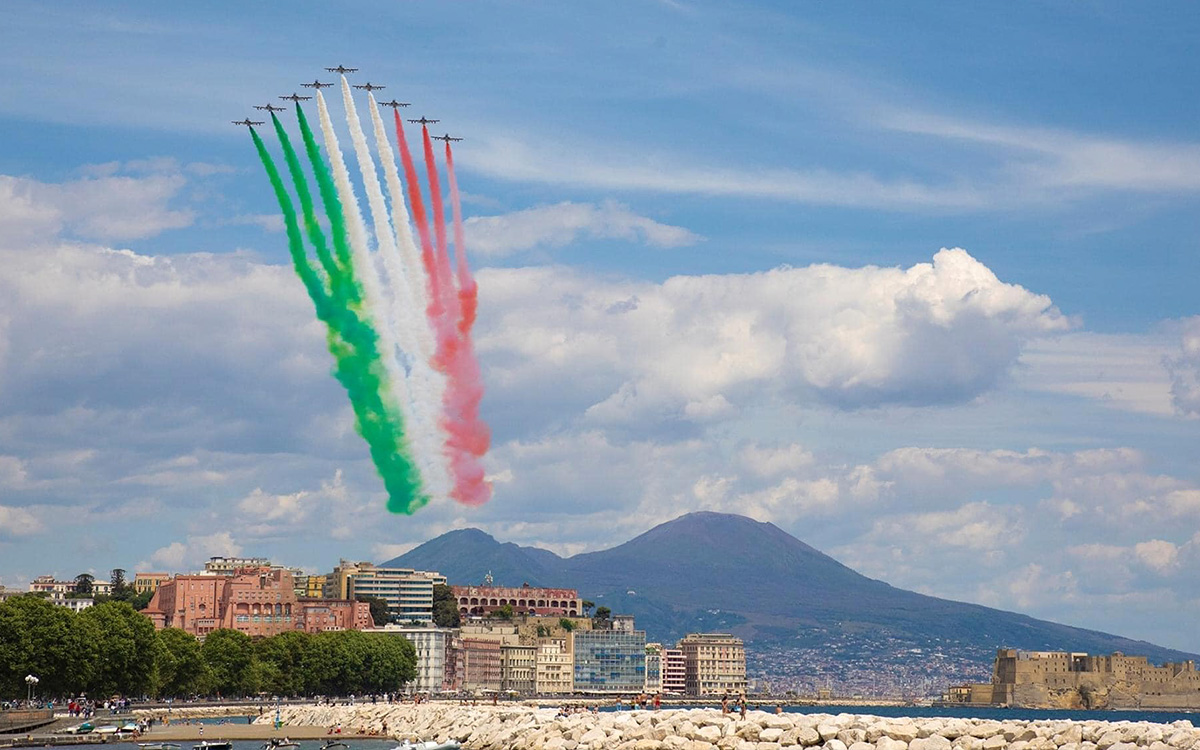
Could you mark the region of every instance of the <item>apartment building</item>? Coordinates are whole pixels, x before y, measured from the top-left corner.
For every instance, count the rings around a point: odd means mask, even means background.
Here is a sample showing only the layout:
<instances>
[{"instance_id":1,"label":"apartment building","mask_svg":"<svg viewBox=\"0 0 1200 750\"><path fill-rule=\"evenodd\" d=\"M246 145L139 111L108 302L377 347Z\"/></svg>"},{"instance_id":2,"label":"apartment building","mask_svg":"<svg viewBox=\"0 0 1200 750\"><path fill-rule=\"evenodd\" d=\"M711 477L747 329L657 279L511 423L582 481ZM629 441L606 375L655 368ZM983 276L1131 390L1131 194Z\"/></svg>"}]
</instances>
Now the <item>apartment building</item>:
<instances>
[{"instance_id":1,"label":"apartment building","mask_svg":"<svg viewBox=\"0 0 1200 750\"><path fill-rule=\"evenodd\" d=\"M679 650L683 652L685 663L685 694L695 697L744 694L746 690L746 668L744 644L741 639L728 634L710 633L706 634L689 634L678 643Z\"/></svg>"}]
</instances>

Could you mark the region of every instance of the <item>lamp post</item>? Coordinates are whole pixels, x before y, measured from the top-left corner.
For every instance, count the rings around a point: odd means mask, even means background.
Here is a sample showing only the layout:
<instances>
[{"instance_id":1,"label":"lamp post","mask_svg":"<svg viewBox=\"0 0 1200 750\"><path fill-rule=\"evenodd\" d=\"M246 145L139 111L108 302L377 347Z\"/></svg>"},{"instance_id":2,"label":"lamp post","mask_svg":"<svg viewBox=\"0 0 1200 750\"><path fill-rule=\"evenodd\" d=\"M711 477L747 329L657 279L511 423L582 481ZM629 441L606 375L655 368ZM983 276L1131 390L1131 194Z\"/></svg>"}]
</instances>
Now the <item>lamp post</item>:
<instances>
[{"instance_id":1,"label":"lamp post","mask_svg":"<svg viewBox=\"0 0 1200 750\"><path fill-rule=\"evenodd\" d=\"M39 678L31 674L30 674L25 677L25 681L27 685L27 702L32 702L32 695L34 687L40 682Z\"/></svg>"}]
</instances>

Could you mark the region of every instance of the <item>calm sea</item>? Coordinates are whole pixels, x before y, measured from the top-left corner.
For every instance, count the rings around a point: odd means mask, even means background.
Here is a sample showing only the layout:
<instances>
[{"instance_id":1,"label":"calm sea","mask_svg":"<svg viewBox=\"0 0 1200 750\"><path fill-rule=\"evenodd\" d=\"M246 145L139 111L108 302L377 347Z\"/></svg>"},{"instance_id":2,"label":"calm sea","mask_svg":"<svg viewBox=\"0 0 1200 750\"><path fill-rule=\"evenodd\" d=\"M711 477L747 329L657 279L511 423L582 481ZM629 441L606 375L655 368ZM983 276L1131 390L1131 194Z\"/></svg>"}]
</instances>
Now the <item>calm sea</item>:
<instances>
[{"instance_id":1,"label":"calm sea","mask_svg":"<svg viewBox=\"0 0 1200 750\"><path fill-rule=\"evenodd\" d=\"M1004 720L1057 720L1062 719L1169 723L1179 720L1187 720L1200 723L1200 713L1179 711L1065 710L1020 709L1014 708L905 706L783 706L786 713L821 714L856 714L886 717L929 717L970 718ZM773 704L751 702L748 708L771 712L775 709ZM719 708L719 704L697 704L682 706L673 704L668 708ZM603 710L621 710L607 707Z\"/></svg>"}]
</instances>

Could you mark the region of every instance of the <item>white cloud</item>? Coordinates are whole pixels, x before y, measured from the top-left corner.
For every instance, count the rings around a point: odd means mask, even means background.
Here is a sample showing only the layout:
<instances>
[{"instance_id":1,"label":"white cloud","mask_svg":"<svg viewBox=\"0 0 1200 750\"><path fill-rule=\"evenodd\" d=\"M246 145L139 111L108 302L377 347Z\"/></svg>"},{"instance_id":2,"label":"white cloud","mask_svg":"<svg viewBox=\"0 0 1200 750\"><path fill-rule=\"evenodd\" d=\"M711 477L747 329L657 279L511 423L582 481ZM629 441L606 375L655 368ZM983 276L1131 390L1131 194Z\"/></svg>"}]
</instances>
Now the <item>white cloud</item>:
<instances>
[{"instance_id":1,"label":"white cloud","mask_svg":"<svg viewBox=\"0 0 1200 750\"><path fill-rule=\"evenodd\" d=\"M814 460L812 453L799 444L794 443L786 446L767 446L756 444L747 445L740 452L739 458L742 466L752 473L761 477L772 477L782 474L793 473L812 465Z\"/></svg>"},{"instance_id":2,"label":"white cloud","mask_svg":"<svg viewBox=\"0 0 1200 750\"><path fill-rule=\"evenodd\" d=\"M868 173L839 173L823 169L801 170L775 168L738 168L695 166L682 157L645 155L637 161L612 153L597 153L603 149L557 146L542 139L534 146L516 138L500 136L487 140L482 147L472 149L471 169L497 179L527 181L610 190L640 190L664 193L761 198L809 204L902 210L921 209L990 209L996 197L964 183L933 186L909 179L888 180Z\"/></svg>"},{"instance_id":3,"label":"white cloud","mask_svg":"<svg viewBox=\"0 0 1200 750\"><path fill-rule=\"evenodd\" d=\"M582 237L600 239L619 239L664 248L671 248L694 244L701 239L685 228L664 224L635 213L626 206L612 200L599 204L563 202L555 205L541 206L498 216L472 217L465 222L467 245L472 252L490 256L500 256L540 247L554 248L567 245Z\"/></svg>"},{"instance_id":4,"label":"white cloud","mask_svg":"<svg viewBox=\"0 0 1200 750\"><path fill-rule=\"evenodd\" d=\"M1180 350L1165 360L1171 377L1171 397L1175 408L1181 413L1189 415L1200 415L1200 315L1183 321L1180 337Z\"/></svg>"},{"instance_id":5,"label":"white cloud","mask_svg":"<svg viewBox=\"0 0 1200 750\"><path fill-rule=\"evenodd\" d=\"M27 536L41 532L45 529L43 523L32 513L26 509L10 507L0 505L0 540Z\"/></svg>"},{"instance_id":6,"label":"white cloud","mask_svg":"<svg viewBox=\"0 0 1200 750\"><path fill-rule=\"evenodd\" d=\"M137 176L105 174L55 184L38 182L32 179L0 175L0 240L15 241L44 242L63 232L85 239L106 240L131 240L153 236L165 230L189 226L195 217L191 211L171 209L169 205L187 182L180 173L152 172Z\"/></svg>"},{"instance_id":7,"label":"white cloud","mask_svg":"<svg viewBox=\"0 0 1200 750\"><path fill-rule=\"evenodd\" d=\"M198 569L212 556L238 556L242 554L242 547L235 542L230 532L224 531L206 535L188 536L184 542L175 542L154 551L150 558L150 563L158 568L171 572L183 572Z\"/></svg>"},{"instance_id":8,"label":"white cloud","mask_svg":"<svg viewBox=\"0 0 1200 750\"><path fill-rule=\"evenodd\" d=\"M964 250L940 250L931 262L905 269L869 267L853 269L824 265L754 274L671 278L661 284L603 281L555 268L489 269L479 274L483 307L478 348L489 358L489 377L504 388L544 392L549 379L578 398L593 397L586 414L598 424L630 423L683 416L732 413L749 400L800 399L808 392L825 402L851 408L891 403L928 404L967 401L992 388L1006 376L1027 340L1067 329L1070 324L1045 297L1003 282Z\"/></svg>"},{"instance_id":9,"label":"white cloud","mask_svg":"<svg viewBox=\"0 0 1200 750\"><path fill-rule=\"evenodd\" d=\"M1165 416L1173 414L1172 381L1164 362L1170 350L1166 337L1161 335L1131 334L1099 334L1083 331L1031 341L1023 350L1015 374L1018 384L1029 391L1062 394L1095 400L1109 407L1126 411ZM1200 389L1196 400L1200 404Z\"/></svg>"},{"instance_id":10,"label":"white cloud","mask_svg":"<svg viewBox=\"0 0 1200 750\"><path fill-rule=\"evenodd\" d=\"M1049 188L1094 188L1154 192L1189 191L1200 190L1200 146L1193 143L1138 143L1059 130L1025 127L1014 127L973 122L919 112L903 111L884 116L882 124L894 130L998 146L1017 154L1023 154L1029 159L1019 166L1028 180Z\"/></svg>"}]
</instances>

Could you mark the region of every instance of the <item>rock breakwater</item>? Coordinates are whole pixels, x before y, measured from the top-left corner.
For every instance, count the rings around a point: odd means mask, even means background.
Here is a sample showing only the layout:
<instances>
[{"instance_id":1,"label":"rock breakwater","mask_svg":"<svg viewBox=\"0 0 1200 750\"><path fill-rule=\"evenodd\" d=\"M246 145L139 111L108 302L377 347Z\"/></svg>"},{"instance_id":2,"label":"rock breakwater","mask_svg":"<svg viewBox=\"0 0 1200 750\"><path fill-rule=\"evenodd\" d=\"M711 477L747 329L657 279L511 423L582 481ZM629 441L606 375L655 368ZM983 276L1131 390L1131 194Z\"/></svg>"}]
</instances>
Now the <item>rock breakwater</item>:
<instances>
[{"instance_id":1,"label":"rock breakwater","mask_svg":"<svg viewBox=\"0 0 1200 750\"><path fill-rule=\"evenodd\" d=\"M343 731L360 734L461 742L467 750L814 750L1200 750L1200 732L1188 720L1171 723L1044 720L1033 721L938 718L889 718L855 714L775 714L752 710L745 719L713 709L644 710L560 715L558 709L519 705L497 706L466 706L436 702L421 704L338 706L289 706L282 709L281 719L288 726L343 726ZM259 722L272 721L274 716L263 716Z\"/></svg>"}]
</instances>

